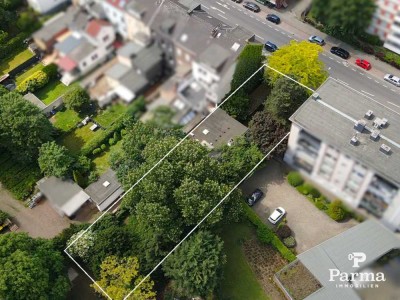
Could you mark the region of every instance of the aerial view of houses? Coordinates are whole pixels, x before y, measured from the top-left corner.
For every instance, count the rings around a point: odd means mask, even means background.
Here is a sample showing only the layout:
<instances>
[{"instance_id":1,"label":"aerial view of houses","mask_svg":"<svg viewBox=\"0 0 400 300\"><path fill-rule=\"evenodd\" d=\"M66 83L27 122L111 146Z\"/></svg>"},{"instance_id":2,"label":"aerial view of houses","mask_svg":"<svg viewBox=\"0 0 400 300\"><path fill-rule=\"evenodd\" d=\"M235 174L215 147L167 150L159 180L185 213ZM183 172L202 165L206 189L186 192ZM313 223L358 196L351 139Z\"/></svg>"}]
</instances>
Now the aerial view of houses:
<instances>
[{"instance_id":1,"label":"aerial view of houses","mask_svg":"<svg viewBox=\"0 0 400 300\"><path fill-rule=\"evenodd\" d=\"M0 4L0 300L69 299L205 300L400 299L400 2L393 0L217 0L2 0Z\"/></svg>"}]
</instances>

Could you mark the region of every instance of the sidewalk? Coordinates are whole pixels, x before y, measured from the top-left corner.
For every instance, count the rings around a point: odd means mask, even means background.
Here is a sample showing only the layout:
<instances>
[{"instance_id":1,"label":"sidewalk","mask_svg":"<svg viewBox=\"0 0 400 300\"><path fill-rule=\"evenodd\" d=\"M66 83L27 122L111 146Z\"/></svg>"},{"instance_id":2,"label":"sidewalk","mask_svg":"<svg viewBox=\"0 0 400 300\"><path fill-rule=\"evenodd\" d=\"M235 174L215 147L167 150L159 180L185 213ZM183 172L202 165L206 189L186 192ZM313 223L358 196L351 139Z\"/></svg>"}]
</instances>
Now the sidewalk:
<instances>
[{"instance_id":1,"label":"sidewalk","mask_svg":"<svg viewBox=\"0 0 400 300\"><path fill-rule=\"evenodd\" d=\"M368 60L372 65L372 69L368 73L383 80L384 75L388 73L400 76L400 71L392 66L375 58L375 56L367 54L362 51L358 50L347 44L318 30L309 24L300 20L301 11L306 9L310 0L301 0L296 3L291 3L287 9L282 9L278 10L274 9L270 9L266 7L262 7L262 11L261 13L263 18L269 13L276 13L282 20L280 27L288 32L297 36L302 40L306 40L312 35L317 35L321 37L326 41L326 45L322 48L328 52L332 46L338 46L343 48L350 52L351 56L349 62L354 64L355 59L359 57Z\"/></svg>"}]
</instances>

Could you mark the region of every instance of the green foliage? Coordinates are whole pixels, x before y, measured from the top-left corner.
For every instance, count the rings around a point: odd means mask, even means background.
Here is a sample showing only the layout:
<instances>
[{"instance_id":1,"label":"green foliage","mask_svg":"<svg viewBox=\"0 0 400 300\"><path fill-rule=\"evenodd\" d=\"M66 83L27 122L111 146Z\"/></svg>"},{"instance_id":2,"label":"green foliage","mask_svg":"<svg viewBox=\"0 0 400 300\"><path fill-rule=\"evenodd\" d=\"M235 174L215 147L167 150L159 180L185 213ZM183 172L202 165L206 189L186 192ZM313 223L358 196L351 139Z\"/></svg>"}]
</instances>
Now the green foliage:
<instances>
[{"instance_id":1,"label":"green foliage","mask_svg":"<svg viewBox=\"0 0 400 300\"><path fill-rule=\"evenodd\" d=\"M301 185L296 188L298 191L304 195L308 195L312 198L317 198L321 196L320 192L314 187L310 184L306 183Z\"/></svg>"},{"instance_id":2,"label":"green foliage","mask_svg":"<svg viewBox=\"0 0 400 300\"><path fill-rule=\"evenodd\" d=\"M36 14L32 11L31 10L27 10L20 13L17 21L17 27L22 31L28 32L32 32L40 28L41 25L38 19Z\"/></svg>"},{"instance_id":3,"label":"green foliage","mask_svg":"<svg viewBox=\"0 0 400 300\"><path fill-rule=\"evenodd\" d=\"M82 230L86 229L89 225L90 224L83 224L85 223L80 224L76 224L72 223L68 228L66 228L60 233L55 237L52 240L53 245L55 249L59 252L63 252L64 249L68 246L68 242L74 234L81 231Z\"/></svg>"},{"instance_id":4,"label":"green foliage","mask_svg":"<svg viewBox=\"0 0 400 300\"><path fill-rule=\"evenodd\" d=\"M336 221L340 221L344 220L347 216L347 213L343 206L342 201L340 200L334 200L329 206L327 213L332 219Z\"/></svg>"},{"instance_id":5,"label":"green foliage","mask_svg":"<svg viewBox=\"0 0 400 300\"><path fill-rule=\"evenodd\" d=\"M9 219L11 216L7 213L3 211L0 210L0 226L7 220L5 219Z\"/></svg>"},{"instance_id":6,"label":"green foliage","mask_svg":"<svg viewBox=\"0 0 400 300\"><path fill-rule=\"evenodd\" d=\"M44 71L40 70L39 70L27 78L23 81L17 86L16 91L22 94L25 94L29 92L33 93L39 89L45 86L49 81L49 77Z\"/></svg>"},{"instance_id":7,"label":"green foliage","mask_svg":"<svg viewBox=\"0 0 400 300\"><path fill-rule=\"evenodd\" d=\"M102 149L100 148L95 148L92 152L92 153L94 156L102 152Z\"/></svg>"},{"instance_id":8,"label":"green foliage","mask_svg":"<svg viewBox=\"0 0 400 300\"><path fill-rule=\"evenodd\" d=\"M23 40L29 36L29 32L21 32L7 41L0 44L0 59L4 59L19 52L16 52L24 48ZM0 29L2 28L1 24L5 24L5 22L9 22L1 18L2 10L0 7ZM11 13L11 18L13 18L12 14Z\"/></svg>"},{"instance_id":9,"label":"green foliage","mask_svg":"<svg viewBox=\"0 0 400 300\"><path fill-rule=\"evenodd\" d=\"M115 144L116 142L114 138L110 138L108 143L109 145L110 146L116 145Z\"/></svg>"},{"instance_id":10,"label":"green foliage","mask_svg":"<svg viewBox=\"0 0 400 300\"><path fill-rule=\"evenodd\" d=\"M204 298L212 294L218 284L222 274L222 267L226 261L226 257L223 251L223 243L221 239L207 231L199 231L187 239L164 263L163 269L167 277L173 279L173 285L174 289L180 292L183 296L192 297L199 296Z\"/></svg>"},{"instance_id":11,"label":"green foliage","mask_svg":"<svg viewBox=\"0 0 400 300\"><path fill-rule=\"evenodd\" d=\"M291 171L287 176L288 183L292 186L295 187L302 185L304 182L303 178L302 177L299 172Z\"/></svg>"},{"instance_id":12,"label":"green foliage","mask_svg":"<svg viewBox=\"0 0 400 300\"><path fill-rule=\"evenodd\" d=\"M244 89L241 89L234 94L223 104L221 108L224 110L231 116L239 121L244 121L247 119L249 111L250 104L250 100Z\"/></svg>"},{"instance_id":13,"label":"green foliage","mask_svg":"<svg viewBox=\"0 0 400 300\"><path fill-rule=\"evenodd\" d=\"M69 284L62 254L54 249L51 241L42 239L34 239L30 237L25 233L9 233L11 234L0 235L0 299L6 299L25 300L48 299L60 300L66 298L66 294L69 289Z\"/></svg>"},{"instance_id":14,"label":"green foliage","mask_svg":"<svg viewBox=\"0 0 400 300\"><path fill-rule=\"evenodd\" d=\"M42 172L47 176L53 176L61 178L70 175L74 159L69 153L67 149L63 146L58 145L55 141L49 142L42 145L39 150L39 156L38 160L39 166Z\"/></svg>"},{"instance_id":15,"label":"green foliage","mask_svg":"<svg viewBox=\"0 0 400 300\"><path fill-rule=\"evenodd\" d=\"M89 258L92 254L91 251L95 241L95 233L90 230L89 230L85 232L85 230L81 230L71 236L67 243L68 249L68 253L72 256L76 258L79 258L86 262L88 262Z\"/></svg>"},{"instance_id":16,"label":"green foliage","mask_svg":"<svg viewBox=\"0 0 400 300\"><path fill-rule=\"evenodd\" d=\"M268 228L266 226L262 226L257 228L257 236L260 242L264 243L265 244L271 244L272 241L275 236L273 232Z\"/></svg>"},{"instance_id":17,"label":"green foliage","mask_svg":"<svg viewBox=\"0 0 400 300\"><path fill-rule=\"evenodd\" d=\"M308 97L308 91L303 87L297 83L285 77L279 77L275 82L270 94L267 99L265 103L265 110L277 121L283 124L290 125L289 117L299 108Z\"/></svg>"},{"instance_id":18,"label":"green foliage","mask_svg":"<svg viewBox=\"0 0 400 300\"><path fill-rule=\"evenodd\" d=\"M23 4L23 0L1 0L0 3L0 7L7 10L12 10L17 8Z\"/></svg>"},{"instance_id":19,"label":"green foliage","mask_svg":"<svg viewBox=\"0 0 400 300\"><path fill-rule=\"evenodd\" d=\"M31 162L37 159L39 147L44 143L52 140L52 136L53 127L49 121L36 106L27 101L19 94L11 92L0 97L0 145L6 149L15 156L16 160L27 162Z\"/></svg>"},{"instance_id":20,"label":"green foliage","mask_svg":"<svg viewBox=\"0 0 400 300\"><path fill-rule=\"evenodd\" d=\"M294 237L292 236L288 236L290 237L287 237L283 239L283 243L284 243L286 247L291 248L295 247L296 245L296 241Z\"/></svg>"},{"instance_id":21,"label":"green foliage","mask_svg":"<svg viewBox=\"0 0 400 300\"><path fill-rule=\"evenodd\" d=\"M78 170L73 170L73 179L79 186L84 187L86 185L86 181L82 175Z\"/></svg>"},{"instance_id":22,"label":"green foliage","mask_svg":"<svg viewBox=\"0 0 400 300\"><path fill-rule=\"evenodd\" d=\"M279 226L276 232L276 233L281 239L286 238L290 236L291 236L292 232L292 231L288 225L281 225L283 226Z\"/></svg>"},{"instance_id":23,"label":"green foliage","mask_svg":"<svg viewBox=\"0 0 400 300\"><path fill-rule=\"evenodd\" d=\"M99 174L97 172L93 171L91 172L90 173L88 177L88 184L90 184L96 182L99 178Z\"/></svg>"},{"instance_id":24,"label":"green foliage","mask_svg":"<svg viewBox=\"0 0 400 300\"><path fill-rule=\"evenodd\" d=\"M85 108L89 105L90 101L90 98L88 94L84 89L79 86L76 86L65 94L64 97L64 103L67 108L78 112Z\"/></svg>"},{"instance_id":25,"label":"green foliage","mask_svg":"<svg viewBox=\"0 0 400 300\"><path fill-rule=\"evenodd\" d=\"M5 94L9 93L9 90L7 89L2 85L0 85L0 97Z\"/></svg>"},{"instance_id":26,"label":"green foliage","mask_svg":"<svg viewBox=\"0 0 400 300\"><path fill-rule=\"evenodd\" d=\"M153 116L151 120L148 122L150 122L154 123L157 127L165 129L169 129L178 128L181 126L176 124L172 121L175 114L175 112L168 106L159 106L153 111L152 112Z\"/></svg>"},{"instance_id":27,"label":"green foliage","mask_svg":"<svg viewBox=\"0 0 400 300\"><path fill-rule=\"evenodd\" d=\"M320 210L324 210L324 211L328 209L329 205L329 204L325 197L323 196L321 196L319 197L315 199L314 198L314 203L316 207Z\"/></svg>"},{"instance_id":28,"label":"green foliage","mask_svg":"<svg viewBox=\"0 0 400 300\"><path fill-rule=\"evenodd\" d=\"M52 64L47 65L41 70L48 76L49 80L51 80L56 79L58 74L58 70L57 65L56 65L52 63Z\"/></svg>"},{"instance_id":29,"label":"green foliage","mask_svg":"<svg viewBox=\"0 0 400 300\"><path fill-rule=\"evenodd\" d=\"M102 149L100 150L104 150L102 151L106 150L107 146L105 144L101 144L100 148Z\"/></svg>"}]
</instances>

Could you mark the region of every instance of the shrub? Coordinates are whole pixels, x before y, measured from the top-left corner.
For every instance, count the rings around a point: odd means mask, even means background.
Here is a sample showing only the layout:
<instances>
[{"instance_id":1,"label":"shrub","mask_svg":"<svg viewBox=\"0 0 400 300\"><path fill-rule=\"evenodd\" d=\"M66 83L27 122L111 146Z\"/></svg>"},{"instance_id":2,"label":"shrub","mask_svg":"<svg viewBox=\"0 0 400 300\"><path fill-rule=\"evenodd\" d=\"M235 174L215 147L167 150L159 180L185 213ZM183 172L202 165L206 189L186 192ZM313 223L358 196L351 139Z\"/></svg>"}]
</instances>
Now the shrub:
<instances>
[{"instance_id":1,"label":"shrub","mask_svg":"<svg viewBox=\"0 0 400 300\"><path fill-rule=\"evenodd\" d=\"M125 136L127 133L126 129L122 129L121 132L121 136Z\"/></svg>"},{"instance_id":2,"label":"shrub","mask_svg":"<svg viewBox=\"0 0 400 300\"><path fill-rule=\"evenodd\" d=\"M295 247L296 245L296 241L294 237L293 236L289 236L289 237L283 239L283 242L286 247L291 248Z\"/></svg>"},{"instance_id":3,"label":"shrub","mask_svg":"<svg viewBox=\"0 0 400 300\"><path fill-rule=\"evenodd\" d=\"M257 230L257 236L260 242L264 243L265 244L269 244L272 242L274 235L272 231L268 228L265 226L261 227L260 226Z\"/></svg>"},{"instance_id":4,"label":"shrub","mask_svg":"<svg viewBox=\"0 0 400 300\"><path fill-rule=\"evenodd\" d=\"M6 219L10 218L10 215L9 214L5 212L0 210L0 225L2 225L6 220Z\"/></svg>"},{"instance_id":5,"label":"shrub","mask_svg":"<svg viewBox=\"0 0 400 300\"><path fill-rule=\"evenodd\" d=\"M297 190L304 195L308 195L312 197L310 198L316 198L320 197L321 194L320 193L316 188L311 185L307 183L297 187Z\"/></svg>"},{"instance_id":6,"label":"shrub","mask_svg":"<svg viewBox=\"0 0 400 300\"><path fill-rule=\"evenodd\" d=\"M115 143L119 141L121 137L119 133L120 132L115 131L117 132L114 132L113 138L115 142Z\"/></svg>"},{"instance_id":7,"label":"shrub","mask_svg":"<svg viewBox=\"0 0 400 300\"><path fill-rule=\"evenodd\" d=\"M115 144L115 139L114 138L110 138L109 141L109 145L111 146Z\"/></svg>"},{"instance_id":8,"label":"shrub","mask_svg":"<svg viewBox=\"0 0 400 300\"><path fill-rule=\"evenodd\" d=\"M282 239L286 238L290 236L291 236L292 231L289 226L285 225L278 227L277 231L276 232L278 236Z\"/></svg>"},{"instance_id":9,"label":"shrub","mask_svg":"<svg viewBox=\"0 0 400 300\"><path fill-rule=\"evenodd\" d=\"M95 148L92 153L94 155L96 155L102 152L103 151L99 148Z\"/></svg>"},{"instance_id":10,"label":"shrub","mask_svg":"<svg viewBox=\"0 0 400 300\"><path fill-rule=\"evenodd\" d=\"M342 201L340 200L335 200L330 204L327 212L330 217L334 220L336 221L340 221L346 218L347 214L346 210L343 207Z\"/></svg>"},{"instance_id":11,"label":"shrub","mask_svg":"<svg viewBox=\"0 0 400 300\"><path fill-rule=\"evenodd\" d=\"M49 80L57 78L58 72L57 66L54 64L50 64L46 66L41 70L48 76Z\"/></svg>"},{"instance_id":12,"label":"shrub","mask_svg":"<svg viewBox=\"0 0 400 300\"><path fill-rule=\"evenodd\" d=\"M301 186L297 186L296 188L298 191L299 192L304 195L308 195L308 189L303 185L299 185Z\"/></svg>"},{"instance_id":13,"label":"shrub","mask_svg":"<svg viewBox=\"0 0 400 300\"><path fill-rule=\"evenodd\" d=\"M41 70L40 70L38 71L37 71L27 78L20 84L18 86L16 90L20 93L23 94L30 92L32 93L46 85L49 81L49 78L47 74Z\"/></svg>"},{"instance_id":14,"label":"shrub","mask_svg":"<svg viewBox=\"0 0 400 300\"><path fill-rule=\"evenodd\" d=\"M287 179L290 185L294 187L296 187L302 185L304 181L299 172L295 172L293 171L288 173Z\"/></svg>"},{"instance_id":15,"label":"shrub","mask_svg":"<svg viewBox=\"0 0 400 300\"><path fill-rule=\"evenodd\" d=\"M102 144L100 148L102 149L100 150L104 150L108 147L104 144Z\"/></svg>"},{"instance_id":16,"label":"shrub","mask_svg":"<svg viewBox=\"0 0 400 300\"><path fill-rule=\"evenodd\" d=\"M94 171L93 171L89 174L88 179L88 184L89 184L93 183L97 181L99 177L98 173Z\"/></svg>"},{"instance_id":17,"label":"shrub","mask_svg":"<svg viewBox=\"0 0 400 300\"><path fill-rule=\"evenodd\" d=\"M327 210L328 208L328 206L326 202L324 197L322 196L320 197L316 199L315 199L314 203L316 207L320 210Z\"/></svg>"}]
</instances>

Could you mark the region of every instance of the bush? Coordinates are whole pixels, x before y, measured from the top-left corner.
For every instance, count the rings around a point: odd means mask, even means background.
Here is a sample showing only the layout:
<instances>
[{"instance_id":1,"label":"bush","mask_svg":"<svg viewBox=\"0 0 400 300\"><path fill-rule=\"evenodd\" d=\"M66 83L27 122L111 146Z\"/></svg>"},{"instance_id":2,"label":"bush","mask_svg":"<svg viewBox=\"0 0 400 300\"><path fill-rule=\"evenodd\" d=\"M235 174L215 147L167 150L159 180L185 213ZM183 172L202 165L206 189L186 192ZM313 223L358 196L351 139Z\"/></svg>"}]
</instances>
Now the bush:
<instances>
[{"instance_id":1,"label":"bush","mask_svg":"<svg viewBox=\"0 0 400 300\"><path fill-rule=\"evenodd\" d=\"M305 182L304 181L299 172L297 172L293 171L288 173L287 179L290 185L294 187L296 187L301 185Z\"/></svg>"},{"instance_id":2,"label":"bush","mask_svg":"<svg viewBox=\"0 0 400 300\"><path fill-rule=\"evenodd\" d=\"M286 247L291 248L295 247L296 245L296 241L294 237L293 236L289 236L289 237L283 239L283 242Z\"/></svg>"},{"instance_id":3,"label":"bush","mask_svg":"<svg viewBox=\"0 0 400 300\"><path fill-rule=\"evenodd\" d=\"M20 84L18 85L16 90L20 93L23 94L30 92L32 93L46 85L49 81L49 78L47 74L41 70L39 70L27 78Z\"/></svg>"},{"instance_id":4,"label":"bush","mask_svg":"<svg viewBox=\"0 0 400 300\"><path fill-rule=\"evenodd\" d=\"M314 202L315 206L320 210L326 210L328 209L328 205L324 196L322 196L320 197L315 199Z\"/></svg>"},{"instance_id":5,"label":"bush","mask_svg":"<svg viewBox=\"0 0 400 300\"><path fill-rule=\"evenodd\" d=\"M118 133L120 132L115 131L117 132L114 132L113 138L116 144L117 141L118 142L121 138L120 134Z\"/></svg>"},{"instance_id":6,"label":"bush","mask_svg":"<svg viewBox=\"0 0 400 300\"><path fill-rule=\"evenodd\" d=\"M5 212L0 210L0 225L2 225L6 220L6 219L10 218L10 215L9 214Z\"/></svg>"},{"instance_id":7,"label":"bush","mask_svg":"<svg viewBox=\"0 0 400 300\"><path fill-rule=\"evenodd\" d=\"M48 76L49 80L54 79L56 79L58 74L58 69L56 65L54 64L50 64L46 66L41 70Z\"/></svg>"},{"instance_id":8,"label":"bush","mask_svg":"<svg viewBox=\"0 0 400 300\"><path fill-rule=\"evenodd\" d=\"M298 191L304 195L308 195L312 198L317 198L321 196L320 192L314 187L311 185L306 183L306 184L301 185L296 188Z\"/></svg>"},{"instance_id":9,"label":"bush","mask_svg":"<svg viewBox=\"0 0 400 300\"><path fill-rule=\"evenodd\" d=\"M347 214L346 210L343 207L342 201L340 200L334 200L329 206L327 213L332 219L336 221L340 221L346 218Z\"/></svg>"},{"instance_id":10,"label":"bush","mask_svg":"<svg viewBox=\"0 0 400 300\"><path fill-rule=\"evenodd\" d=\"M103 151L99 148L95 148L92 152L93 155L96 155L102 152Z\"/></svg>"},{"instance_id":11,"label":"bush","mask_svg":"<svg viewBox=\"0 0 400 300\"><path fill-rule=\"evenodd\" d=\"M292 232L292 231L289 226L285 225L278 227L277 231L276 232L278 236L282 239L286 238L290 236L291 236Z\"/></svg>"},{"instance_id":12,"label":"bush","mask_svg":"<svg viewBox=\"0 0 400 300\"><path fill-rule=\"evenodd\" d=\"M115 139L114 138L110 138L109 141L109 145L112 146L115 144Z\"/></svg>"},{"instance_id":13,"label":"bush","mask_svg":"<svg viewBox=\"0 0 400 300\"><path fill-rule=\"evenodd\" d=\"M102 149L100 150L106 150L107 146L104 144L102 144L100 148Z\"/></svg>"},{"instance_id":14,"label":"bush","mask_svg":"<svg viewBox=\"0 0 400 300\"><path fill-rule=\"evenodd\" d=\"M270 229L265 226L257 228L257 236L260 242L261 242L265 244L271 244L272 241L274 237L274 234Z\"/></svg>"},{"instance_id":15,"label":"bush","mask_svg":"<svg viewBox=\"0 0 400 300\"><path fill-rule=\"evenodd\" d=\"M127 134L127 130L126 129L122 129L120 133L121 133L121 137L125 136Z\"/></svg>"},{"instance_id":16,"label":"bush","mask_svg":"<svg viewBox=\"0 0 400 300\"><path fill-rule=\"evenodd\" d=\"M89 174L88 179L88 184L90 184L96 182L99 178L99 176L97 172L93 171Z\"/></svg>"}]
</instances>

